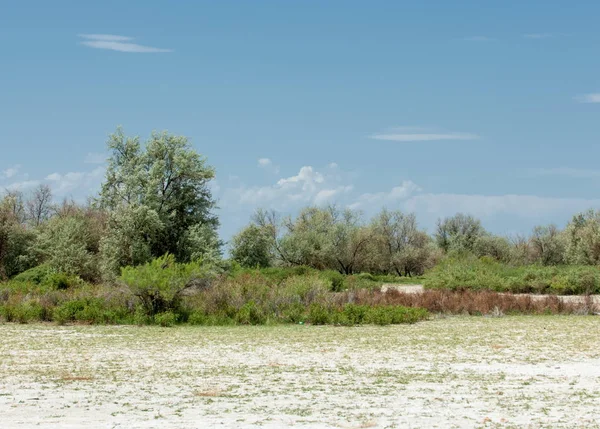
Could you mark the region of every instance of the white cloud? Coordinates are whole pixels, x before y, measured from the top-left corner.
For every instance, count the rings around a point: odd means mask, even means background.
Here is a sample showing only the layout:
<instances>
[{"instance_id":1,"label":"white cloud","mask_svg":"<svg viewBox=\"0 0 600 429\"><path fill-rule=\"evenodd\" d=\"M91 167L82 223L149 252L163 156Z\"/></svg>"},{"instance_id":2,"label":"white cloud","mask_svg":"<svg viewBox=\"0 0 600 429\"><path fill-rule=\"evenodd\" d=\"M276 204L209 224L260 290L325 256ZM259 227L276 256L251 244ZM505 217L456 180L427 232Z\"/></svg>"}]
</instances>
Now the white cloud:
<instances>
[{"instance_id":1,"label":"white cloud","mask_svg":"<svg viewBox=\"0 0 600 429\"><path fill-rule=\"evenodd\" d=\"M319 172L311 166L303 166L296 175L279 179L275 184L264 186L250 186L242 185L232 188L224 189L219 202L220 206L232 210L236 210L251 207L266 207L281 210L291 210L306 205L322 205L341 195L349 193L353 188L351 184L343 183L340 175Z\"/></svg>"},{"instance_id":2,"label":"white cloud","mask_svg":"<svg viewBox=\"0 0 600 429\"><path fill-rule=\"evenodd\" d=\"M502 214L515 215L520 217L536 219L542 215L557 214L565 214L572 215L578 211L582 211L592 207L600 206L600 199L586 199L543 197L528 195L520 195L512 194L492 196L488 195L448 194L435 194L431 193L413 196L405 202L404 206L406 210L424 214L432 214L438 217L453 215L458 212L468 213L480 217L496 216Z\"/></svg>"},{"instance_id":3,"label":"white cloud","mask_svg":"<svg viewBox=\"0 0 600 429\"><path fill-rule=\"evenodd\" d=\"M314 200L314 204L318 205L322 205L332 201L335 197L341 194L345 194L350 192L354 189L352 185L345 186L340 186L336 188L332 189L325 189L321 190L315 195Z\"/></svg>"},{"instance_id":4,"label":"white cloud","mask_svg":"<svg viewBox=\"0 0 600 429\"><path fill-rule=\"evenodd\" d=\"M543 39L552 38L553 36L552 34L548 33L530 33L528 34L524 34L523 37L529 39Z\"/></svg>"},{"instance_id":5,"label":"white cloud","mask_svg":"<svg viewBox=\"0 0 600 429\"><path fill-rule=\"evenodd\" d=\"M433 132L424 128L414 127L400 127L391 129L388 132L378 133L369 136L371 139L387 141L407 142L439 141L444 140L475 140L481 138L477 135L472 133L456 132Z\"/></svg>"},{"instance_id":6,"label":"white cloud","mask_svg":"<svg viewBox=\"0 0 600 429\"><path fill-rule=\"evenodd\" d=\"M260 158L258 161L258 165L263 168L272 165L272 161L268 158Z\"/></svg>"},{"instance_id":7,"label":"white cloud","mask_svg":"<svg viewBox=\"0 0 600 429\"><path fill-rule=\"evenodd\" d=\"M89 172L69 172L64 174L54 173L47 175L44 181L50 185L54 194L60 197L77 195L82 197L86 197L96 192L104 176L105 168L100 166Z\"/></svg>"},{"instance_id":8,"label":"white cloud","mask_svg":"<svg viewBox=\"0 0 600 429\"><path fill-rule=\"evenodd\" d=\"M41 181L35 180L24 180L26 181L21 181L12 183L4 187L6 189L10 191L23 191L23 192L27 190L35 187L39 185Z\"/></svg>"},{"instance_id":9,"label":"white cloud","mask_svg":"<svg viewBox=\"0 0 600 429\"><path fill-rule=\"evenodd\" d=\"M397 186L386 192L366 193L360 195L354 203L350 204L350 207L354 209L374 207L379 208L398 202L407 198L411 195L421 190L421 188L413 182L409 180L405 180L400 186Z\"/></svg>"},{"instance_id":10,"label":"white cloud","mask_svg":"<svg viewBox=\"0 0 600 429\"><path fill-rule=\"evenodd\" d=\"M84 161L86 164L102 164L106 163L107 155L103 153L97 153L91 152L86 155L86 157Z\"/></svg>"},{"instance_id":11,"label":"white cloud","mask_svg":"<svg viewBox=\"0 0 600 429\"><path fill-rule=\"evenodd\" d=\"M2 171L0 175L0 177L4 178L9 179L17 175L17 174L21 168L21 165L17 164Z\"/></svg>"},{"instance_id":12,"label":"white cloud","mask_svg":"<svg viewBox=\"0 0 600 429\"><path fill-rule=\"evenodd\" d=\"M582 103L600 103L600 93L588 93L590 94L586 94L575 97L575 101L576 100Z\"/></svg>"},{"instance_id":13,"label":"white cloud","mask_svg":"<svg viewBox=\"0 0 600 429\"><path fill-rule=\"evenodd\" d=\"M132 53L151 53L172 52L172 50L141 45L132 42L134 39L130 37L117 35L103 34L82 34L77 35L84 40L79 43L82 45L98 49L104 49Z\"/></svg>"}]
</instances>

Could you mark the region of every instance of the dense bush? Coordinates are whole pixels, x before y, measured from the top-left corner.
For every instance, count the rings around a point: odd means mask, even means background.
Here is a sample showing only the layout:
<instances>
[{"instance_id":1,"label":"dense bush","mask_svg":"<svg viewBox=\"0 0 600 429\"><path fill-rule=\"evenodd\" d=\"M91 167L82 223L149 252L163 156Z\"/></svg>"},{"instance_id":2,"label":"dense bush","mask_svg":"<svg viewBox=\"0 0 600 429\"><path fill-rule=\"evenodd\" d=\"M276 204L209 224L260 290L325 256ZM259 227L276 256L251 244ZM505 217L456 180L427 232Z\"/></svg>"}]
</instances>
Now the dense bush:
<instances>
[{"instance_id":1,"label":"dense bush","mask_svg":"<svg viewBox=\"0 0 600 429\"><path fill-rule=\"evenodd\" d=\"M565 265L548 267L536 265L520 266L512 266L500 263L490 258L464 257L466 258L447 258L429 272L424 282L426 288L458 290L464 289L479 290L488 290L502 292L525 293L576 294L589 294L600 293L600 272L597 268L586 266L569 266Z\"/></svg>"},{"instance_id":2,"label":"dense bush","mask_svg":"<svg viewBox=\"0 0 600 429\"><path fill-rule=\"evenodd\" d=\"M135 267L126 267L122 268L120 279L130 289L132 294L138 297L147 314L152 316L165 311L177 309L181 295L185 290L194 286L203 284L209 280L210 273L208 269L198 262L188 263L176 263L173 255L168 254L162 257L157 258L146 264Z\"/></svg>"},{"instance_id":3,"label":"dense bush","mask_svg":"<svg viewBox=\"0 0 600 429\"><path fill-rule=\"evenodd\" d=\"M84 283L82 279L74 275L70 275L63 272L58 272L48 265L40 265L25 271L16 276L12 280L15 282L30 283L43 286L46 286L52 289L65 289L82 285Z\"/></svg>"}]
</instances>

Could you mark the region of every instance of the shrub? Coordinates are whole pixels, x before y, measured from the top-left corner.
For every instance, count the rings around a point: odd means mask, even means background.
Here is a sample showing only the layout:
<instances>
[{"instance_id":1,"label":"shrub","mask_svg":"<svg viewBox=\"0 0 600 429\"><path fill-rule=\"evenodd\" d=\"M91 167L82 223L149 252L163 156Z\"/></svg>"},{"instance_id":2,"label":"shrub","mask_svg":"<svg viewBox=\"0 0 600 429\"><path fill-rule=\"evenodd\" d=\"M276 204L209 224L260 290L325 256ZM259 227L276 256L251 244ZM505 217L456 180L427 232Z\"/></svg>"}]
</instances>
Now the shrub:
<instances>
[{"instance_id":1,"label":"shrub","mask_svg":"<svg viewBox=\"0 0 600 429\"><path fill-rule=\"evenodd\" d=\"M47 265L44 264L31 268L15 276L12 280L21 282L37 284L43 284L46 280L47 277L51 275L54 271Z\"/></svg>"},{"instance_id":2,"label":"shrub","mask_svg":"<svg viewBox=\"0 0 600 429\"><path fill-rule=\"evenodd\" d=\"M363 305L347 304L344 307L343 312L347 319L349 324L354 325L358 325L363 324L366 318L368 311L368 307Z\"/></svg>"},{"instance_id":3,"label":"shrub","mask_svg":"<svg viewBox=\"0 0 600 429\"><path fill-rule=\"evenodd\" d=\"M29 283L39 285L47 286L53 290L64 289L82 285L83 281L79 277L62 272L55 271L55 270L47 265L43 264L30 269L16 276L12 279L14 282Z\"/></svg>"},{"instance_id":4,"label":"shrub","mask_svg":"<svg viewBox=\"0 0 600 429\"><path fill-rule=\"evenodd\" d=\"M330 270L325 270L327 271L322 272L321 276L330 282L331 287L330 288L331 291L336 292L342 291L344 288L345 280L345 276L338 272Z\"/></svg>"},{"instance_id":5,"label":"shrub","mask_svg":"<svg viewBox=\"0 0 600 429\"><path fill-rule=\"evenodd\" d=\"M502 292L527 293L576 294L588 294L600 292L600 270L594 267L586 266L509 266L484 258L468 257L464 258L446 258L439 265L429 272L423 283L426 288L458 290L468 289L473 290L486 290Z\"/></svg>"},{"instance_id":6,"label":"shrub","mask_svg":"<svg viewBox=\"0 0 600 429\"><path fill-rule=\"evenodd\" d=\"M129 287L132 293L139 298L143 307L148 315L154 315L164 311L177 309L182 292L196 283L206 281L209 276L208 270L198 262L185 263L176 263L173 255L167 254L144 265L133 267L126 267L122 268L120 280Z\"/></svg>"},{"instance_id":7,"label":"shrub","mask_svg":"<svg viewBox=\"0 0 600 429\"><path fill-rule=\"evenodd\" d=\"M249 301L240 308L235 315L235 319L236 323L246 325L260 325L266 322L267 318L260 308L258 308L254 301Z\"/></svg>"},{"instance_id":8,"label":"shrub","mask_svg":"<svg viewBox=\"0 0 600 429\"><path fill-rule=\"evenodd\" d=\"M324 325L330 323L331 317L330 310L322 304L313 303L315 304L310 305L309 309L308 320L311 324L316 325Z\"/></svg>"},{"instance_id":9,"label":"shrub","mask_svg":"<svg viewBox=\"0 0 600 429\"><path fill-rule=\"evenodd\" d=\"M167 312L162 312L155 315L154 314L154 319L155 323L163 327L170 327L174 326L177 321L177 317L176 314L171 311L165 311Z\"/></svg>"}]
</instances>

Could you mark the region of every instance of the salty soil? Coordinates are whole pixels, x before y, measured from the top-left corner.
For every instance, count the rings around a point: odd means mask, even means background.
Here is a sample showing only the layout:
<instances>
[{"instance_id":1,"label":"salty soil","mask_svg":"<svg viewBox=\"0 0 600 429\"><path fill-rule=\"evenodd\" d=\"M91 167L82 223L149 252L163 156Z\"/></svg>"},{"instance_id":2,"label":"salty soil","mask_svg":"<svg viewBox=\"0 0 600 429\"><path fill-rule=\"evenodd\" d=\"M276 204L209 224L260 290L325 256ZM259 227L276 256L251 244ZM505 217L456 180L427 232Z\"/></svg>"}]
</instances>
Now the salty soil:
<instances>
[{"instance_id":1,"label":"salty soil","mask_svg":"<svg viewBox=\"0 0 600 429\"><path fill-rule=\"evenodd\" d=\"M301 326L254 327L180 327L176 328L30 325L0 324L0 427L211 428L261 427L266 428L433 428L599 428L600 375L600 316L533 316L492 318L464 317L431 320L414 325L381 327L364 326L352 328Z\"/></svg>"}]
</instances>

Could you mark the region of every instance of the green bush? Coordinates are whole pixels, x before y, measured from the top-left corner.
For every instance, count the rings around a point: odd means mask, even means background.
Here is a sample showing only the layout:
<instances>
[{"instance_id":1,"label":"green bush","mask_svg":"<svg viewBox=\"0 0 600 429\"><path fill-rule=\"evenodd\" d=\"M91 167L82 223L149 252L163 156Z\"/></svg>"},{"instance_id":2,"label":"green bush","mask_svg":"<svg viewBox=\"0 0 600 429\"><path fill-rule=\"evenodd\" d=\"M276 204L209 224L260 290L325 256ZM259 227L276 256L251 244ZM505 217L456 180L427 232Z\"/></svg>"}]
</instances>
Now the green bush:
<instances>
[{"instance_id":1,"label":"green bush","mask_svg":"<svg viewBox=\"0 0 600 429\"><path fill-rule=\"evenodd\" d=\"M80 286L84 283L79 277L61 272L58 272L46 265L39 265L15 276L12 280L15 282L28 283L37 285L46 286L54 290L65 289Z\"/></svg>"},{"instance_id":2,"label":"green bush","mask_svg":"<svg viewBox=\"0 0 600 429\"><path fill-rule=\"evenodd\" d=\"M550 266L531 265L527 266L513 266L501 263L486 257L479 259L472 256L461 258L447 258L429 272L424 284L425 288L459 290L488 290L500 292L527 293L572 294L591 294L600 292L600 271L597 267L585 266L570 266L566 265Z\"/></svg>"},{"instance_id":3,"label":"green bush","mask_svg":"<svg viewBox=\"0 0 600 429\"><path fill-rule=\"evenodd\" d=\"M177 315L171 311L165 311L167 312L162 312L155 315L154 314L154 319L155 323L163 327L170 327L174 326L177 321Z\"/></svg>"},{"instance_id":4,"label":"green bush","mask_svg":"<svg viewBox=\"0 0 600 429\"><path fill-rule=\"evenodd\" d=\"M309 308L308 320L311 324L316 325L323 325L331 323L331 317L330 310L325 306L321 304L313 303Z\"/></svg>"},{"instance_id":5,"label":"green bush","mask_svg":"<svg viewBox=\"0 0 600 429\"><path fill-rule=\"evenodd\" d=\"M202 266L200 262L176 263L173 255L168 254L138 267L122 267L120 280L129 287L132 293L140 299L142 306L148 315L153 315L170 310L176 310L179 303L180 295L184 290L194 285L194 283L206 281L210 274L207 268Z\"/></svg>"},{"instance_id":6,"label":"green bush","mask_svg":"<svg viewBox=\"0 0 600 429\"><path fill-rule=\"evenodd\" d=\"M348 321L349 325L359 325L364 323L368 312L368 306L364 305L346 304L343 309L343 313Z\"/></svg>"},{"instance_id":7,"label":"green bush","mask_svg":"<svg viewBox=\"0 0 600 429\"><path fill-rule=\"evenodd\" d=\"M12 278L12 280L21 282L37 284L39 285L44 283L47 277L53 273L53 270L49 266L45 265L40 265L29 269L19 274Z\"/></svg>"},{"instance_id":8,"label":"green bush","mask_svg":"<svg viewBox=\"0 0 600 429\"><path fill-rule=\"evenodd\" d=\"M240 308L235 315L235 320L237 324L248 325L260 325L266 322L267 318L260 308L258 308L254 301L249 301Z\"/></svg>"},{"instance_id":9,"label":"green bush","mask_svg":"<svg viewBox=\"0 0 600 429\"><path fill-rule=\"evenodd\" d=\"M40 303L32 301L25 301L25 302L14 304L6 304L0 307L0 315L8 322L15 322L24 324L35 321L43 321L49 318L46 310Z\"/></svg>"},{"instance_id":10,"label":"green bush","mask_svg":"<svg viewBox=\"0 0 600 429\"><path fill-rule=\"evenodd\" d=\"M334 292L339 292L344 289L345 281L345 276L335 271L327 270L322 272L321 276L327 280L331 285L330 291Z\"/></svg>"}]
</instances>

